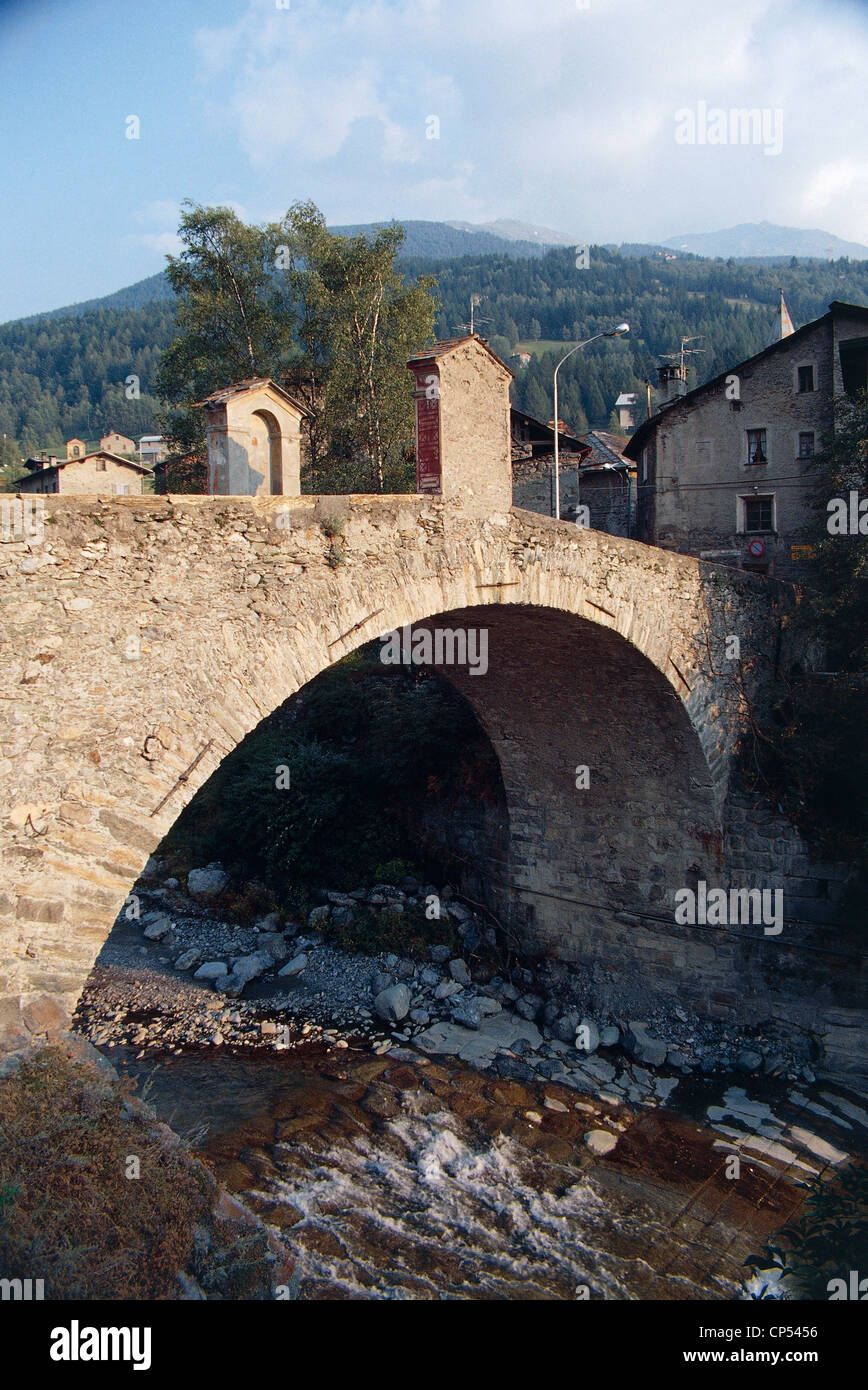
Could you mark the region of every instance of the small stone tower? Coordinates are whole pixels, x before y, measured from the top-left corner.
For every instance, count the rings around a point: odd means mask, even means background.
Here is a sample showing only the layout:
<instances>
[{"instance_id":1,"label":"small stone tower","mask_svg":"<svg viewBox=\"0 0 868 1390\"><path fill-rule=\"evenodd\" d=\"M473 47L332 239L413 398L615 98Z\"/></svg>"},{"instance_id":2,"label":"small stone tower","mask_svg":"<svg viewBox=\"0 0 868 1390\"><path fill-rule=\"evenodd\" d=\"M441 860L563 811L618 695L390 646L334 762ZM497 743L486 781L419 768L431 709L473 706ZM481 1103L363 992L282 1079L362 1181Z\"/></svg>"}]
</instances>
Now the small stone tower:
<instances>
[{"instance_id":1,"label":"small stone tower","mask_svg":"<svg viewBox=\"0 0 868 1390\"><path fill-rule=\"evenodd\" d=\"M214 393L199 403L205 410L209 477L208 490L212 495L300 495L300 425L310 412L270 379L261 378L244 381Z\"/></svg>"},{"instance_id":2,"label":"small stone tower","mask_svg":"<svg viewBox=\"0 0 868 1390\"><path fill-rule=\"evenodd\" d=\"M437 342L431 348L410 358L407 366L415 374L417 491L458 501L465 510L477 516L508 512L512 504L512 478L509 385L513 374L480 337L476 334Z\"/></svg>"}]
</instances>

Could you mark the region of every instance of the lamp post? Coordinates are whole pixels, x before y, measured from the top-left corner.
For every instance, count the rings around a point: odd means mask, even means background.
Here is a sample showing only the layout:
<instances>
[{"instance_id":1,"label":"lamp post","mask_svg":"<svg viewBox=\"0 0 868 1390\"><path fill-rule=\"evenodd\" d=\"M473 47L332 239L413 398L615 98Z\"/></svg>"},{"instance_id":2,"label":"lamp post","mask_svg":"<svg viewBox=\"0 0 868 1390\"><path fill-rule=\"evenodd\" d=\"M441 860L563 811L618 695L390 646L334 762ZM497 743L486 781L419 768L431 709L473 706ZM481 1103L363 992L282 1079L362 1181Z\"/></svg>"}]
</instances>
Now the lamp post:
<instances>
[{"instance_id":1,"label":"lamp post","mask_svg":"<svg viewBox=\"0 0 868 1390\"><path fill-rule=\"evenodd\" d=\"M621 336L630 332L629 323L622 322L613 329L594 335L590 338L575 345L558 363L555 369L553 382L554 412L554 425L555 447L554 451L555 471L555 518L560 520L559 448L558 405L558 372L565 361L577 351L600 338L607 337Z\"/></svg>"}]
</instances>

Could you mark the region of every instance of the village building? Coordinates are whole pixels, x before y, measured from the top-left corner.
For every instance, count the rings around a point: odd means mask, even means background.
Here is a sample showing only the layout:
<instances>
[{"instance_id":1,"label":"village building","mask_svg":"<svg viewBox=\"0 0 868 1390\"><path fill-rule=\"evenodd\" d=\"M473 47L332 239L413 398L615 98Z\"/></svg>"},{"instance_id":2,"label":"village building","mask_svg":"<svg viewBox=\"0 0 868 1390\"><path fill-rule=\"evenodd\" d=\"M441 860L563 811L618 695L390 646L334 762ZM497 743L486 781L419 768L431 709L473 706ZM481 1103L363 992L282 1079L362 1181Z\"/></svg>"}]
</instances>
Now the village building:
<instances>
[{"instance_id":1,"label":"village building","mask_svg":"<svg viewBox=\"0 0 868 1390\"><path fill-rule=\"evenodd\" d=\"M86 442L77 438L73 438L65 442L67 460L68 459L84 458L88 451Z\"/></svg>"},{"instance_id":2,"label":"village building","mask_svg":"<svg viewBox=\"0 0 868 1390\"><path fill-rule=\"evenodd\" d=\"M638 427L624 452L638 466L636 538L655 545L787 580L803 578L803 535L816 482L812 460L834 433L833 399L868 388L868 307L834 301L825 315L794 331L781 314L781 336L761 352L689 392L680 365L671 363L657 372L662 399L655 414Z\"/></svg>"},{"instance_id":3,"label":"village building","mask_svg":"<svg viewBox=\"0 0 868 1390\"><path fill-rule=\"evenodd\" d=\"M140 460L153 470L159 464L163 463L168 455L168 449L162 435L146 435L139 438L138 452Z\"/></svg>"},{"instance_id":4,"label":"village building","mask_svg":"<svg viewBox=\"0 0 868 1390\"><path fill-rule=\"evenodd\" d=\"M116 431L111 431L99 440L99 450L115 455L136 455L137 451L135 441L124 436Z\"/></svg>"},{"instance_id":5,"label":"village building","mask_svg":"<svg viewBox=\"0 0 868 1390\"><path fill-rule=\"evenodd\" d=\"M46 454L26 459L24 463L29 473L13 482L13 490L22 493L58 493L64 495L137 495L143 493L143 481L151 475L151 470L137 461L112 454L102 449L79 457L60 458Z\"/></svg>"},{"instance_id":6,"label":"village building","mask_svg":"<svg viewBox=\"0 0 868 1390\"><path fill-rule=\"evenodd\" d=\"M301 443L301 423L309 414L308 409L267 377L246 380L214 392L199 404L205 411L208 466L208 492L213 495L300 495Z\"/></svg>"},{"instance_id":7,"label":"village building","mask_svg":"<svg viewBox=\"0 0 868 1390\"><path fill-rule=\"evenodd\" d=\"M513 505L552 517L555 511L554 439L554 420L546 424L512 407L510 413ZM573 516L578 502L578 468L591 454L593 449L569 431L563 421L559 421L558 440L561 514L564 518L571 510Z\"/></svg>"},{"instance_id":8,"label":"village building","mask_svg":"<svg viewBox=\"0 0 868 1390\"><path fill-rule=\"evenodd\" d=\"M631 431L636 427L638 414L636 393L621 392L615 401L614 410L618 420L619 428L625 431Z\"/></svg>"},{"instance_id":9,"label":"village building","mask_svg":"<svg viewBox=\"0 0 868 1390\"><path fill-rule=\"evenodd\" d=\"M605 431L592 431L582 436L582 444L590 451L583 458L578 477L579 494L578 503L588 511L582 515L589 526L593 529L629 538L635 532L635 466L623 453L628 439ZM562 512L562 518L576 520L578 507Z\"/></svg>"},{"instance_id":10,"label":"village building","mask_svg":"<svg viewBox=\"0 0 868 1390\"><path fill-rule=\"evenodd\" d=\"M580 437L570 433L562 420L558 434L560 515L562 520L581 521L592 528L623 536L632 535L635 513L635 465L622 453L628 439L605 431L591 431ZM511 412L513 448L513 501L515 506L552 517L555 513L554 421L546 425L513 408Z\"/></svg>"}]
</instances>

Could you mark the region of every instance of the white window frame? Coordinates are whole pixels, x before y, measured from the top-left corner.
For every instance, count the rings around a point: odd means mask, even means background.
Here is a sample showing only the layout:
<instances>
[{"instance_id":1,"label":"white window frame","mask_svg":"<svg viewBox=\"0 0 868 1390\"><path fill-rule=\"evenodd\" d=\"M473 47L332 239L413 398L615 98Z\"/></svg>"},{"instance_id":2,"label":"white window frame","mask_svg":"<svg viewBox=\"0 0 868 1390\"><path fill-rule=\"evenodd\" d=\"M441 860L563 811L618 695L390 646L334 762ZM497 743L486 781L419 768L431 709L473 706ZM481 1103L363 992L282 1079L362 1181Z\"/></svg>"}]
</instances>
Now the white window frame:
<instances>
[{"instance_id":1,"label":"white window frame","mask_svg":"<svg viewBox=\"0 0 868 1390\"><path fill-rule=\"evenodd\" d=\"M759 493L740 494L737 498L737 534L750 536L759 535L777 535L777 515L776 492L764 490ZM768 499L771 503L771 528L766 531L748 531L746 525L746 503Z\"/></svg>"},{"instance_id":2,"label":"white window frame","mask_svg":"<svg viewBox=\"0 0 868 1390\"><path fill-rule=\"evenodd\" d=\"M767 466L770 461L770 428L766 425L754 425L749 427L745 427L744 440L743 469L750 470ZM765 434L765 463L755 463L750 461L750 434L761 431Z\"/></svg>"}]
</instances>

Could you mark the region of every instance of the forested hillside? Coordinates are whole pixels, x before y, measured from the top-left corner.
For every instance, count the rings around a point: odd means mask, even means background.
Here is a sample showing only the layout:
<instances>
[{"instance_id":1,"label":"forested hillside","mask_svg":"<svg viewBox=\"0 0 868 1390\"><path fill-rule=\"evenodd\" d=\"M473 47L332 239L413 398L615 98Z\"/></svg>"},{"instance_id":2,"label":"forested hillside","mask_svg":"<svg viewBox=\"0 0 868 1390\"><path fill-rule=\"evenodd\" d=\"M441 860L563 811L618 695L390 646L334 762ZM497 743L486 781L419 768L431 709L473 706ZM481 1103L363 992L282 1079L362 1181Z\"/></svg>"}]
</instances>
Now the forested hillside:
<instances>
[{"instance_id":1,"label":"forested hillside","mask_svg":"<svg viewBox=\"0 0 868 1390\"><path fill-rule=\"evenodd\" d=\"M688 258L671 261L592 248L589 269L577 270L572 249L555 249L538 258L516 259L501 255L479 255L441 263L427 258L401 261L405 274L435 273L440 304L436 332L449 337L469 318L471 293L482 296L476 311L478 328L504 356L520 344L536 352L530 366L518 371L513 391L516 405L545 420L551 417L551 374L556 357L572 343L627 319L632 329L629 339L603 341L576 355L561 373L561 416L575 429L607 426L615 398L623 390L641 390L662 352L677 351L682 335L701 335L703 354L690 359L695 381L705 380L767 345L781 285L796 326L820 315L834 298L868 305L868 262L804 262L772 267ZM90 440L111 426L132 437L157 429L159 404L153 392L157 361L173 337L174 313L172 302L152 301L138 308L105 308L63 317L42 316L0 327L0 435L7 436L5 462L40 448L57 448L73 434ZM131 374L139 377L141 397L128 400L124 382Z\"/></svg>"}]
</instances>

